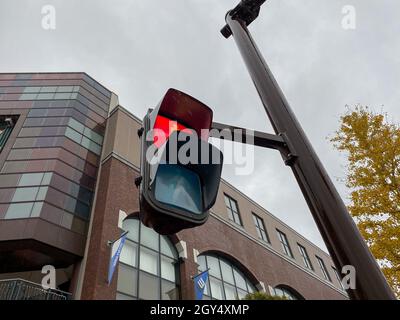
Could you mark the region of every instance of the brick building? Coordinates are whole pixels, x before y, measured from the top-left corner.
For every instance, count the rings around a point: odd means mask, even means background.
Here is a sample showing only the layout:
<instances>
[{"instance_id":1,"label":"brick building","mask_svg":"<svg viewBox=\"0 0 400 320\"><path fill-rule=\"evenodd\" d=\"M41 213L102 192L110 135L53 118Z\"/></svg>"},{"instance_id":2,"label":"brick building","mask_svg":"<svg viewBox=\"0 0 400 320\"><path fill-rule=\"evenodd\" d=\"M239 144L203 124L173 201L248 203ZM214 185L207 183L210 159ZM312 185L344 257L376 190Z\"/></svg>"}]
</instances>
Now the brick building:
<instances>
[{"instance_id":1,"label":"brick building","mask_svg":"<svg viewBox=\"0 0 400 320\"><path fill-rule=\"evenodd\" d=\"M291 299L346 299L331 259L328 255L227 182L222 181L216 203L207 222L200 227L182 231L172 236L161 236L140 223L137 217L139 208L138 191L133 180L139 176L140 146L137 131L141 126L140 119L118 104L118 97L84 73L34 73L30 74L0 74L0 296L6 292L11 279L22 279L32 284L41 283L43 265L52 265L56 268L58 295L68 294L75 299L194 299L192 276L210 267L210 275L204 299L236 299L256 290L264 290L270 294L283 295ZM109 240L117 239L123 229L130 231L111 285L106 282L110 257Z\"/></svg>"}]
</instances>

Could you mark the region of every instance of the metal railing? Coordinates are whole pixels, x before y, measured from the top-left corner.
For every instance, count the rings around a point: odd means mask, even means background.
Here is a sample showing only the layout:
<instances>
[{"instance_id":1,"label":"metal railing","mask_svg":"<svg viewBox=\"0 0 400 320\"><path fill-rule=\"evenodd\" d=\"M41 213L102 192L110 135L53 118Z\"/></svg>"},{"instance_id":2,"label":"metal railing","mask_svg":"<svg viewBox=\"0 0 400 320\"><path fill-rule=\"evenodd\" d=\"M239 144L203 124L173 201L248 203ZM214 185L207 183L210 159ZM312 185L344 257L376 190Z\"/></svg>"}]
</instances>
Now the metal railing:
<instances>
[{"instance_id":1,"label":"metal railing","mask_svg":"<svg viewBox=\"0 0 400 320\"><path fill-rule=\"evenodd\" d=\"M71 300L71 294L60 290L52 289L45 289L39 284L31 282L26 280L20 279L9 279L5 280L0 280L0 300Z\"/></svg>"}]
</instances>

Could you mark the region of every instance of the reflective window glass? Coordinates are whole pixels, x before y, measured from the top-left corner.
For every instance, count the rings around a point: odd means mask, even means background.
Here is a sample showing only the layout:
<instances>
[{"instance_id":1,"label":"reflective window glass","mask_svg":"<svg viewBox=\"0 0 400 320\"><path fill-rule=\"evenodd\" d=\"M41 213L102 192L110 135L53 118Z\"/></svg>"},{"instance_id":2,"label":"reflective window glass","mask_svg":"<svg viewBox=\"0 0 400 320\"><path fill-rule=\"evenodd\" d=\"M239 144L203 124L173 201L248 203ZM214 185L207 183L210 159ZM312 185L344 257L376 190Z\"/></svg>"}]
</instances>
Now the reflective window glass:
<instances>
[{"instance_id":1,"label":"reflective window glass","mask_svg":"<svg viewBox=\"0 0 400 320\"><path fill-rule=\"evenodd\" d=\"M22 176L18 184L18 186L29 186L40 185L43 177L43 173L28 173L20 175Z\"/></svg>"},{"instance_id":2,"label":"reflective window glass","mask_svg":"<svg viewBox=\"0 0 400 320\"><path fill-rule=\"evenodd\" d=\"M37 192L38 194L39 187L34 187L30 188L17 188L13 197L12 202L30 201L34 201L36 198Z\"/></svg>"},{"instance_id":3,"label":"reflective window glass","mask_svg":"<svg viewBox=\"0 0 400 320\"><path fill-rule=\"evenodd\" d=\"M159 258L156 252L143 247L140 250L140 269L149 273L156 275L159 273L158 270L158 258Z\"/></svg>"},{"instance_id":4,"label":"reflective window glass","mask_svg":"<svg viewBox=\"0 0 400 320\"><path fill-rule=\"evenodd\" d=\"M32 201L31 203L14 203L10 204L5 216L5 219L12 219L25 218L29 217L33 206L33 205Z\"/></svg>"}]
</instances>

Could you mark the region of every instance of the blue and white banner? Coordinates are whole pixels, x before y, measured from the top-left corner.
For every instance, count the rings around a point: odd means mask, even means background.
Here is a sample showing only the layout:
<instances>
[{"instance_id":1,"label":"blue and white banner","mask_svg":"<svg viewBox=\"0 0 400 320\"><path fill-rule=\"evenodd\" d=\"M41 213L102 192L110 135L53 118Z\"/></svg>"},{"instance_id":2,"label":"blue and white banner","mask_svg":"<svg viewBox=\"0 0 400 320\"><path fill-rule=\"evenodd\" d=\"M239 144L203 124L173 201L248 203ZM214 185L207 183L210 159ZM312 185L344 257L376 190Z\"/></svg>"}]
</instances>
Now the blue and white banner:
<instances>
[{"instance_id":1,"label":"blue and white banner","mask_svg":"<svg viewBox=\"0 0 400 320\"><path fill-rule=\"evenodd\" d=\"M112 280L113 274L118 263L119 259L123 246L125 242L128 231L125 231L118 240L114 241L111 245L111 255L109 267L108 278L108 284L110 284Z\"/></svg>"},{"instance_id":2,"label":"blue and white banner","mask_svg":"<svg viewBox=\"0 0 400 320\"><path fill-rule=\"evenodd\" d=\"M205 271L193 277L195 289L195 294L196 300L202 300L205 287L207 283L208 277L208 270Z\"/></svg>"}]
</instances>

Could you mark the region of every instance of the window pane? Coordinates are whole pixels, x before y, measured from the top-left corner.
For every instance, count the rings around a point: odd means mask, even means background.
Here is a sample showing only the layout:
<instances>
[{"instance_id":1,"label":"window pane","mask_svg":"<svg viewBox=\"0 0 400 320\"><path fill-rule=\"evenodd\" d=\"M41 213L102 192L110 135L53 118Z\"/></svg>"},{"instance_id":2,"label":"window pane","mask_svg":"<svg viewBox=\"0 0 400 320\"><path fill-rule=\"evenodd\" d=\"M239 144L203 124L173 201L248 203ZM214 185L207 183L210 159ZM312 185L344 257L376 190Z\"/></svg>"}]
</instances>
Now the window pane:
<instances>
[{"instance_id":1,"label":"window pane","mask_svg":"<svg viewBox=\"0 0 400 320\"><path fill-rule=\"evenodd\" d=\"M40 185L43 177L43 173L30 173L26 174L22 174L21 177L20 182L19 180L18 186L25 186Z\"/></svg>"},{"instance_id":2,"label":"window pane","mask_svg":"<svg viewBox=\"0 0 400 320\"><path fill-rule=\"evenodd\" d=\"M36 198L37 202L39 200L45 200L46 195L48 190L48 187L41 187L40 186L39 191Z\"/></svg>"},{"instance_id":3,"label":"window pane","mask_svg":"<svg viewBox=\"0 0 400 320\"><path fill-rule=\"evenodd\" d=\"M201 272L206 270L207 269L206 264L205 256L198 256L197 258L197 262L199 266L198 269Z\"/></svg>"},{"instance_id":4,"label":"window pane","mask_svg":"<svg viewBox=\"0 0 400 320\"><path fill-rule=\"evenodd\" d=\"M178 257L177 253L175 248L169 240L169 239L164 236L160 236L161 253L170 257L173 258L177 259Z\"/></svg>"},{"instance_id":5,"label":"window pane","mask_svg":"<svg viewBox=\"0 0 400 320\"><path fill-rule=\"evenodd\" d=\"M55 86L45 86L41 88L40 92L43 93L43 92L46 93L51 93L56 92L57 87Z\"/></svg>"},{"instance_id":6,"label":"window pane","mask_svg":"<svg viewBox=\"0 0 400 320\"><path fill-rule=\"evenodd\" d=\"M126 241L121 252L120 257L120 261L131 266L136 267L137 267L137 245L129 241Z\"/></svg>"},{"instance_id":7,"label":"window pane","mask_svg":"<svg viewBox=\"0 0 400 320\"><path fill-rule=\"evenodd\" d=\"M135 219L125 219L123 223L123 228L125 231L129 231L127 235L127 238L136 242L138 242L139 236L139 220Z\"/></svg>"},{"instance_id":8,"label":"window pane","mask_svg":"<svg viewBox=\"0 0 400 320\"><path fill-rule=\"evenodd\" d=\"M41 184L43 185L47 185L50 184L51 179L52 175L52 173L51 172L47 172L43 174L45 175L44 176Z\"/></svg>"},{"instance_id":9,"label":"window pane","mask_svg":"<svg viewBox=\"0 0 400 320\"><path fill-rule=\"evenodd\" d=\"M33 203L19 203L17 204L10 204L10 205L5 216L5 219L9 219L26 218L30 216L31 208L32 210Z\"/></svg>"},{"instance_id":10,"label":"window pane","mask_svg":"<svg viewBox=\"0 0 400 320\"><path fill-rule=\"evenodd\" d=\"M214 276L218 278L219 279L221 279L221 275L219 265L218 259L212 256L207 256L207 260L208 268L210 268L209 273Z\"/></svg>"},{"instance_id":11,"label":"window pane","mask_svg":"<svg viewBox=\"0 0 400 320\"><path fill-rule=\"evenodd\" d=\"M33 206L33 209L32 209L30 217L39 217L43 206L43 202L35 202Z\"/></svg>"},{"instance_id":12,"label":"window pane","mask_svg":"<svg viewBox=\"0 0 400 320\"><path fill-rule=\"evenodd\" d=\"M247 292L240 289L238 289L238 295L239 299L243 299L247 294Z\"/></svg>"},{"instance_id":13,"label":"window pane","mask_svg":"<svg viewBox=\"0 0 400 320\"><path fill-rule=\"evenodd\" d=\"M73 86L58 86L57 88L57 92L72 92L73 90Z\"/></svg>"},{"instance_id":14,"label":"window pane","mask_svg":"<svg viewBox=\"0 0 400 320\"><path fill-rule=\"evenodd\" d=\"M120 292L136 296L137 292L137 271L134 269L120 264L119 266L118 275L118 282L117 287Z\"/></svg>"},{"instance_id":15,"label":"window pane","mask_svg":"<svg viewBox=\"0 0 400 320\"><path fill-rule=\"evenodd\" d=\"M41 87L25 87L24 89L24 93L38 93L40 91Z\"/></svg>"},{"instance_id":16,"label":"window pane","mask_svg":"<svg viewBox=\"0 0 400 320\"><path fill-rule=\"evenodd\" d=\"M210 277L210 281L211 291L212 297L219 300L223 300L224 298L223 288L222 283L221 281L214 278Z\"/></svg>"},{"instance_id":17,"label":"window pane","mask_svg":"<svg viewBox=\"0 0 400 320\"><path fill-rule=\"evenodd\" d=\"M77 132L74 130L68 127L67 127L65 132L65 136L66 136L77 143L80 144L82 139L82 135Z\"/></svg>"},{"instance_id":18,"label":"window pane","mask_svg":"<svg viewBox=\"0 0 400 320\"><path fill-rule=\"evenodd\" d=\"M70 93L57 93L54 95L54 99L57 100L68 100L70 97Z\"/></svg>"},{"instance_id":19,"label":"window pane","mask_svg":"<svg viewBox=\"0 0 400 320\"><path fill-rule=\"evenodd\" d=\"M142 224L141 225L141 244L158 251L159 249L159 235L152 229L147 227Z\"/></svg>"},{"instance_id":20,"label":"window pane","mask_svg":"<svg viewBox=\"0 0 400 320\"><path fill-rule=\"evenodd\" d=\"M121 293L119 293L117 292L116 296L116 300L136 300L135 298L127 295L125 295Z\"/></svg>"},{"instance_id":21,"label":"window pane","mask_svg":"<svg viewBox=\"0 0 400 320\"><path fill-rule=\"evenodd\" d=\"M77 131L81 133L83 133L85 128L84 125L72 118L71 117L68 123L69 126Z\"/></svg>"},{"instance_id":22,"label":"window pane","mask_svg":"<svg viewBox=\"0 0 400 320\"><path fill-rule=\"evenodd\" d=\"M15 193L13 197L12 202L27 201L34 201L38 192L39 188L38 187L34 187L32 188L20 188L16 189Z\"/></svg>"},{"instance_id":23,"label":"window pane","mask_svg":"<svg viewBox=\"0 0 400 320\"><path fill-rule=\"evenodd\" d=\"M175 282L175 264L174 260L163 256L161 256L161 277L168 280Z\"/></svg>"},{"instance_id":24,"label":"window pane","mask_svg":"<svg viewBox=\"0 0 400 320\"><path fill-rule=\"evenodd\" d=\"M23 95L22 93L19 99L22 100L35 100L37 96L37 94L35 93L24 93Z\"/></svg>"},{"instance_id":25,"label":"window pane","mask_svg":"<svg viewBox=\"0 0 400 320\"><path fill-rule=\"evenodd\" d=\"M234 281L232 267L225 262L221 260L220 261L221 267L223 279L226 283L227 282L231 284L234 284Z\"/></svg>"},{"instance_id":26,"label":"window pane","mask_svg":"<svg viewBox=\"0 0 400 320\"><path fill-rule=\"evenodd\" d=\"M225 194L224 199L226 206L230 208L230 203L229 199Z\"/></svg>"},{"instance_id":27,"label":"window pane","mask_svg":"<svg viewBox=\"0 0 400 320\"><path fill-rule=\"evenodd\" d=\"M53 99L54 93L40 93L37 95L37 99L40 100L49 100Z\"/></svg>"},{"instance_id":28,"label":"window pane","mask_svg":"<svg viewBox=\"0 0 400 320\"><path fill-rule=\"evenodd\" d=\"M237 295L236 290L234 286L228 284L224 284L226 300L235 300L237 299Z\"/></svg>"},{"instance_id":29,"label":"window pane","mask_svg":"<svg viewBox=\"0 0 400 320\"><path fill-rule=\"evenodd\" d=\"M246 282L243 276L235 269L233 270L236 284L236 286L245 290L247 290L246 283Z\"/></svg>"},{"instance_id":30,"label":"window pane","mask_svg":"<svg viewBox=\"0 0 400 320\"><path fill-rule=\"evenodd\" d=\"M159 278L151 275L149 275L143 272L140 272L139 287L139 298L143 299L154 300L160 299L159 288Z\"/></svg>"},{"instance_id":31,"label":"window pane","mask_svg":"<svg viewBox=\"0 0 400 320\"><path fill-rule=\"evenodd\" d=\"M164 300L179 300L179 292L175 284L175 283L170 282L168 281L162 280L161 285L161 299Z\"/></svg>"},{"instance_id":32,"label":"window pane","mask_svg":"<svg viewBox=\"0 0 400 320\"><path fill-rule=\"evenodd\" d=\"M140 250L140 269L156 275L159 274L158 269L158 254L155 252L151 250L141 247Z\"/></svg>"}]
</instances>

